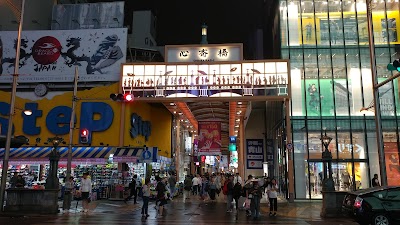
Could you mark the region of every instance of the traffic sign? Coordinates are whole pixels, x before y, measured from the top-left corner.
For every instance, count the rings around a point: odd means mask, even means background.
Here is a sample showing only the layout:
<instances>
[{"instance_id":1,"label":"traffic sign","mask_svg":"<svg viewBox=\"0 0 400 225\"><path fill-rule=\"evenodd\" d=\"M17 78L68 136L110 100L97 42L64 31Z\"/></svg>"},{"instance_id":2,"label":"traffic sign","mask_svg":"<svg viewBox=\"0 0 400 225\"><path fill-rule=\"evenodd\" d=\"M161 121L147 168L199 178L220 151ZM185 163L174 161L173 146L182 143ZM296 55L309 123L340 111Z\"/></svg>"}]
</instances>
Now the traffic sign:
<instances>
[{"instance_id":1,"label":"traffic sign","mask_svg":"<svg viewBox=\"0 0 400 225\"><path fill-rule=\"evenodd\" d=\"M288 150L292 150L293 146L292 143L287 143L286 147Z\"/></svg>"}]
</instances>

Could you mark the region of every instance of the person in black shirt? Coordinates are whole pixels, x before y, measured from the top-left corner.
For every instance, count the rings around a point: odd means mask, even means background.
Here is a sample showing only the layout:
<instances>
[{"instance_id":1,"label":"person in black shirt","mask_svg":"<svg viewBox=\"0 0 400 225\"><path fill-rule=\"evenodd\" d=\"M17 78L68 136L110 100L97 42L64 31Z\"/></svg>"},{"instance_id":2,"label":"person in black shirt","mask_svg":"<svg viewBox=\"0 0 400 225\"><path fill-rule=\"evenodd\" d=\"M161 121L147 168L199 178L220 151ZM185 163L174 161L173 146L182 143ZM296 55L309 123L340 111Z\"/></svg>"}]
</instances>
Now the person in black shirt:
<instances>
[{"instance_id":1,"label":"person in black shirt","mask_svg":"<svg viewBox=\"0 0 400 225\"><path fill-rule=\"evenodd\" d=\"M159 202L158 214L158 218L162 217L163 213L163 206L167 204L166 190L167 190L165 185L166 181L166 179L163 179L158 182L156 187L157 195L157 199Z\"/></svg>"},{"instance_id":2,"label":"person in black shirt","mask_svg":"<svg viewBox=\"0 0 400 225\"><path fill-rule=\"evenodd\" d=\"M374 176L371 181L372 185L372 187L375 187L380 186L379 179L378 178L378 174L374 174Z\"/></svg>"},{"instance_id":3,"label":"person in black shirt","mask_svg":"<svg viewBox=\"0 0 400 225\"><path fill-rule=\"evenodd\" d=\"M134 204L137 204L137 196L136 183L137 175L134 175L134 176L130 184L129 185L130 195L126 198L125 198L124 202L127 203L127 201L131 200L132 196L134 197Z\"/></svg>"}]
</instances>

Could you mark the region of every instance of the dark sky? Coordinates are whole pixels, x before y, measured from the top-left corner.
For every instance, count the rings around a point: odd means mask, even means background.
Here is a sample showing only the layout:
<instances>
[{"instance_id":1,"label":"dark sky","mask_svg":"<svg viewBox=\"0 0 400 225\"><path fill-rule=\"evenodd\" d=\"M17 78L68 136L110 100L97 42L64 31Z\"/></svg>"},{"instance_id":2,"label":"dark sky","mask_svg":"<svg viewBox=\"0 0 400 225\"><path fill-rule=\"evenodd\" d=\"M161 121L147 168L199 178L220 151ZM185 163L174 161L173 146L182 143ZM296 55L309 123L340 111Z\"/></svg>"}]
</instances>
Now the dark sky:
<instances>
[{"instance_id":1,"label":"dark sky","mask_svg":"<svg viewBox=\"0 0 400 225\"><path fill-rule=\"evenodd\" d=\"M262 8L260 5L264 0L166 0L127 0L125 4L125 11L136 10L153 10L157 17L157 36L156 40L158 45L184 44L198 44L201 39L201 25L205 22L208 26L208 41L210 44L217 43L242 43L249 37L249 32L254 30L254 28L261 25Z\"/></svg>"}]
</instances>

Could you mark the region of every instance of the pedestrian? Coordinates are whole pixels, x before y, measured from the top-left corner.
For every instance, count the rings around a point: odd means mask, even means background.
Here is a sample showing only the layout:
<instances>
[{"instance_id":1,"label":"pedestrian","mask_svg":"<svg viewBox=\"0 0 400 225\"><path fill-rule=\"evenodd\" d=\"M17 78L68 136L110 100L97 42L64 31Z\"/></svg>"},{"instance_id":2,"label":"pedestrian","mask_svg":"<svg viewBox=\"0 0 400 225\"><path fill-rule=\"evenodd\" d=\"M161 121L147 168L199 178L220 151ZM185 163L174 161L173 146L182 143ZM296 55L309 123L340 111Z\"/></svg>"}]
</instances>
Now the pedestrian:
<instances>
[{"instance_id":1,"label":"pedestrian","mask_svg":"<svg viewBox=\"0 0 400 225\"><path fill-rule=\"evenodd\" d=\"M171 174L168 179L168 182L170 191L170 195L171 201L175 195L176 185L176 179L174 174Z\"/></svg>"},{"instance_id":2,"label":"pedestrian","mask_svg":"<svg viewBox=\"0 0 400 225\"><path fill-rule=\"evenodd\" d=\"M214 176L212 176L210 181L209 184L209 190L208 194L209 194L211 200L214 201L215 201L217 186L216 181L216 177Z\"/></svg>"},{"instance_id":3,"label":"pedestrian","mask_svg":"<svg viewBox=\"0 0 400 225\"><path fill-rule=\"evenodd\" d=\"M238 181L234 184L233 191L233 198L235 201L235 205L236 211L238 214L239 210L239 200L242 194L242 186L240 182Z\"/></svg>"},{"instance_id":4,"label":"pedestrian","mask_svg":"<svg viewBox=\"0 0 400 225\"><path fill-rule=\"evenodd\" d=\"M163 214L163 209L165 204L166 206L167 202L167 195L166 191L167 191L165 182L167 181L164 178L157 183L156 192L157 190L157 200L159 201L158 208L157 218L161 218Z\"/></svg>"},{"instance_id":5,"label":"pedestrian","mask_svg":"<svg viewBox=\"0 0 400 225\"><path fill-rule=\"evenodd\" d=\"M246 201L247 203L250 199L249 197L250 191L253 187L253 181L252 183L253 177L252 175L248 175L248 179L246 180L244 185L243 188L244 196L242 197L246 197L245 203ZM251 215L251 211L250 206L249 208L247 204L246 206L246 214L249 218Z\"/></svg>"},{"instance_id":6,"label":"pedestrian","mask_svg":"<svg viewBox=\"0 0 400 225\"><path fill-rule=\"evenodd\" d=\"M10 179L10 182L11 188L15 188L16 186L16 184L18 179L18 175L16 172L12 175L14 176Z\"/></svg>"},{"instance_id":7,"label":"pedestrian","mask_svg":"<svg viewBox=\"0 0 400 225\"><path fill-rule=\"evenodd\" d=\"M236 172L235 178L234 176L233 184L240 183L242 186L242 182L243 182L241 177L238 172L237 174Z\"/></svg>"},{"instance_id":8,"label":"pedestrian","mask_svg":"<svg viewBox=\"0 0 400 225\"><path fill-rule=\"evenodd\" d=\"M150 185L149 187L150 182L150 178L148 176L145 180L145 184L142 187L142 198L143 202L142 209L141 214L142 212L142 217L146 218L149 217L148 210L148 206L150 195Z\"/></svg>"},{"instance_id":9,"label":"pedestrian","mask_svg":"<svg viewBox=\"0 0 400 225\"><path fill-rule=\"evenodd\" d=\"M197 174L192 180L193 191L193 195L201 194L200 193L200 189L201 179L199 174Z\"/></svg>"},{"instance_id":10,"label":"pedestrian","mask_svg":"<svg viewBox=\"0 0 400 225\"><path fill-rule=\"evenodd\" d=\"M232 208L233 194L233 186L234 188L233 181L233 177L232 175L228 175L227 182L226 180L227 184L227 211L228 213L232 212Z\"/></svg>"},{"instance_id":11,"label":"pedestrian","mask_svg":"<svg viewBox=\"0 0 400 225\"><path fill-rule=\"evenodd\" d=\"M15 187L18 188L24 188L26 184L25 179L21 176L23 175L19 175L18 174L17 179L15 183Z\"/></svg>"},{"instance_id":12,"label":"pedestrian","mask_svg":"<svg viewBox=\"0 0 400 225\"><path fill-rule=\"evenodd\" d=\"M130 200L131 200L133 196L134 198L134 204L137 204L137 190L136 185L137 187L137 180L136 182L137 176L136 174L135 174L132 179L132 180L129 184L129 194L130 192L129 196L127 196L124 200L125 203Z\"/></svg>"},{"instance_id":13,"label":"pedestrian","mask_svg":"<svg viewBox=\"0 0 400 225\"><path fill-rule=\"evenodd\" d=\"M277 210L277 193L279 189L278 185L275 178L273 178L267 188L267 192L270 205L270 211L269 216L276 216Z\"/></svg>"},{"instance_id":14,"label":"pedestrian","mask_svg":"<svg viewBox=\"0 0 400 225\"><path fill-rule=\"evenodd\" d=\"M253 186L250 190L249 198L251 199L250 207L251 209L252 215L255 220L259 218L260 210L260 201L262 197L262 188L260 187L257 179L253 179Z\"/></svg>"},{"instance_id":15,"label":"pedestrian","mask_svg":"<svg viewBox=\"0 0 400 225\"><path fill-rule=\"evenodd\" d=\"M374 176L371 181L372 185L372 187L374 187L381 186L378 178L378 174L374 174Z\"/></svg>"},{"instance_id":16,"label":"pedestrian","mask_svg":"<svg viewBox=\"0 0 400 225\"><path fill-rule=\"evenodd\" d=\"M64 213L68 213L70 209L71 205L72 199L75 193L75 190L74 177L70 176L68 180L68 181L65 182L64 195L63 207Z\"/></svg>"},{"instance_id":17,"label":"pedestrian","mask_svg":"<svg viewBox=\"0 0 400 225\"><path fill-rule=\"evenodd\" d=\"M190 193L192 189L192 181L188 175L186 175L184 182L184 199L189 199Z\"/></svg>"},{"instance_id":18,"label":"pedestrian","mask_svg":"<svg viewBox=\"0 0 400 225\"><path fill-rule=\"evenodd\" d=\"M204 176L202 176L201 190L201 194L200 196L201 200L206 201L208 196L209 186L208 179Z\"/></svg>"},{"instance_id":19,"label":"pedestrian","mask_svg":"<svg viewBox=\"0 0 400 225\"><path fill-rule=\"evenodd\" d=\"M86 172L83 173L83 177L81 180L80 193L81 191L82 202L83 212L86 213L87 213L89 209L89 205L90 197L92 189L91 179L87 176L90 175Z\"/></svg>"},{"instance_id":20,"label":"pedestrian","mask_svg":"<svg viewBox=\"0 0 400 225\"><path fill-rule=\"evenodd\" d=\"M221 191L221 186L222 182L221 184L222 180L221 175L218 171L215 177L216 191L216 195L217 193L218 197Z\"/></svg>"}]
</instances>

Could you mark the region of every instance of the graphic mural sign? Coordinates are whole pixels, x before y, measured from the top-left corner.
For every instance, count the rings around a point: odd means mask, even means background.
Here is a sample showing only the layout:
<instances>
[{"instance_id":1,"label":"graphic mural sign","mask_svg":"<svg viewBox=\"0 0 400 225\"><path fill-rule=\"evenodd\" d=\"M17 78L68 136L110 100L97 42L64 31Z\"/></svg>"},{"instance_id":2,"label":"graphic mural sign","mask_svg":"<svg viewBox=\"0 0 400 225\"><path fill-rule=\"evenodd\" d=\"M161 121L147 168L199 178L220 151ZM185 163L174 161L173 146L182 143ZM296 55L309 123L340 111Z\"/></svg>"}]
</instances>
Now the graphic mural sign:
<instances>
[{"instance_id":1,"label":"graphic mural sign","mask_svg":"<svg viewBox=\"0 0 400 225\"><path fill-rule=\"evenodd\" d=\"M263 139L246 139L246 143L247 163L247 169L263 169L264 155L264 150Z\"/></svg>"},{"instance_id":2,"label":"graphic mural sign","mask_svg":"<svg viewBox=\"0 0 400 225\"><path fill-rule=\"evenodd\" d=\"M121 85L125 92L130 92L136 97L212 97L210 96L223 97L254 96L287 96L289 82L288 61L284 60L270 61L260 60L260 61L214 64L167 64L163 63L153 64L143 63L123 65L123 72Z\"/></svg>"},{"instance_id":3,"label":"graphic mural sign","mask_svg":"<svg viewBox=\"0 0 400 225\"><path fill-rule=\"evenodd\" d=\"M73 82L75 67L79 68L80 81L118 81L120 72L120 64L125 62L126 54L127 32L127 28L120 28L116 29L67 30L37 31L23 31L21 41L19 69L19 76L18 81L26 83L51 82ZM6 76L13 74L14 70L17 38L17 32L13 31L4 31L0 33L0 75L0 83L12 83L12 76Z\"/></svg>"},{"instance_id":4,"label":"graphic mural sign","mask_svg":"<svg viewBox=\"0 0 400 225\"><path fill-rule=\"evenodd\" d=\"M400 185L400 173L399 156L397 143L386 142L384 143L385 147L385 150L384 148L385 153L385 157L387 176L387 181L389 186L396 186Z\"/></svg>"},{"instance_id":5,"label":"graphic mural sign","mask_svg":"<svg viewBox=\"0 0 400 225\"><path fill-rule=\"evenodd\" d=\"M215 121L199 121L198 124L198 130L199 128L198 135L199 133L198 140L198 155L220 155L221 153L221 122Z\"/></svg>"}]
</instances>

